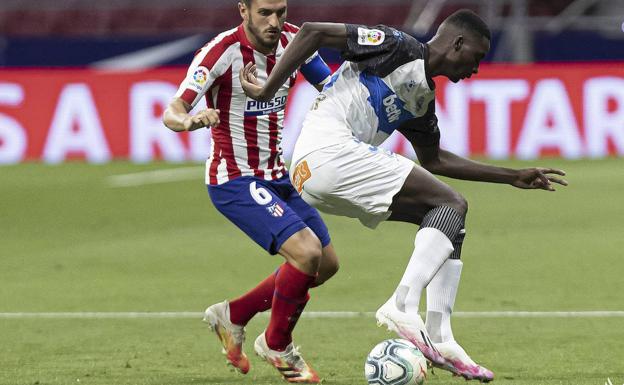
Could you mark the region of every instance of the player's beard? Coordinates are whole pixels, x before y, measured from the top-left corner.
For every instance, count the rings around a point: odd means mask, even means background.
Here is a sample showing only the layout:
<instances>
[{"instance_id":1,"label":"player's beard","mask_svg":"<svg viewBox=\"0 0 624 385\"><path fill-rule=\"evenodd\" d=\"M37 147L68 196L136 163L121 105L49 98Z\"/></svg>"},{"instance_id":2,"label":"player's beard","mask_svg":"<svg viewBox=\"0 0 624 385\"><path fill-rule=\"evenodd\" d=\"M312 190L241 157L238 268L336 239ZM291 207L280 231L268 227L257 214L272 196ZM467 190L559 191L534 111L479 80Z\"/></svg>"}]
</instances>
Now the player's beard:
<instances>
[{"instance_id":1,"label":"player's beard","mask_svg":"<svg viewBox=\"0 0 624 385\"><path fill-rule=\"evenodd\" d=\"M247 28L254 37L259 44L264 48L268 50L272 50L276 47L280 37L279 32L274 39L268 38L263 36L263 32L258 29L252 21L250 17L247 24Z\"/></svg>"}]
</instances>

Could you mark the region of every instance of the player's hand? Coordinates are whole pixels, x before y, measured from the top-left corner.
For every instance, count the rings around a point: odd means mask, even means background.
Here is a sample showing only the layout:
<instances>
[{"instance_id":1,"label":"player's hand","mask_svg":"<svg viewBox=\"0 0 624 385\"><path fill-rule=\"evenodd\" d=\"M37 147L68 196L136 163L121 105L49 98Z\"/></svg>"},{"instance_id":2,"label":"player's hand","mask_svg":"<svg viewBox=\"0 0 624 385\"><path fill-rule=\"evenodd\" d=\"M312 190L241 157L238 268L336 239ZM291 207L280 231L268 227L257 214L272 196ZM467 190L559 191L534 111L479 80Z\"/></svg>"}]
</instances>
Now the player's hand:
<instances>
[{"instance_id":1,"label":"player's hand","mask_svg":"<svg viewBox=\"0 0 624 385\"><path fill-rule=\"evenodd\" d=\"M253 99L263 101L263 96L262 94L263 88L257 78L257 69L256 65L250 62L245 65L245 67L241 68L239 75L241 84L244 91L247 96Z\"/></svg>"},{"instance_id":2,"label":"player's hand","mask_svg":"<svg viewBox=\"0 0 624 385\"><path fill-rule=\"evenodd\" d=\"M555 191L552 183L556 183L565 186L569 185L567 181L554 175L565 176L565 171L556 169L536 167L538 168L531 168L518 170L518 174L516 180L511 183L513 186L524 189L541 189L549 191Z\"/></svg>"},{"instance_id":3,"label":"player's hand","mask_svg":"<svg viewBox=\"0 0 624 385\"><path fill-rule=\"evenodd\" d=\"M185 118L183 122L183 126L185 131L193 131L200 128L207 127L213 127L219 124L219 115L220 111L217 109L207 109L203 110L192 116Z\"/></svg>"}]
</instances>

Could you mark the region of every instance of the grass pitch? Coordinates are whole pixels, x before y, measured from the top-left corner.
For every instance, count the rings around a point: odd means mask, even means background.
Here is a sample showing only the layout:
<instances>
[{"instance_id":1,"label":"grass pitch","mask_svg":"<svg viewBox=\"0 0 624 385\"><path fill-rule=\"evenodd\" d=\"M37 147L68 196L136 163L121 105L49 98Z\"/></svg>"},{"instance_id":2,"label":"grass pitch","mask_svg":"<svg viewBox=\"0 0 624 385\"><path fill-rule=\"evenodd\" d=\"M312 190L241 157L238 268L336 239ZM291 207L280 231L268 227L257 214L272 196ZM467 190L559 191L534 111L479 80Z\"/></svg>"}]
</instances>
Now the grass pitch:
<instances>
[{"instance_id":1,"label":"grass pitch","mask_svg":"<svg viewBox=\"0 0 624 385\"><path fill-rule=\"evenodd\" d=\"M281 259L267 255L214 209L206 193L201 168L192 180L127 187L110 187L110 176L166 168L178 168L182 165L113 163L106 165L67 164L56 166L32 164L0 167L0 313L33 312L201 312L209 304L241 294L274 270ZM518 190L508 186L456 181L448 182L467 197L470 205L463 256L465 265L455 311L557 311L624 310L623 254L624 182L621 159L597 161L544 160L530 163L565 168L571 185L554 193ZM281 384L277 373L254 356L248 376L235 375L226 368L216 340L199 320L187 317L168 319L74 319L9 318L0 318L0 384ZM624 318L479 318L455 318L454 334L472 356L495 372L497 384L604 384L609 377L615 385L624 383ZM412 251L415 226L386 222L373 232L352 219L324 216L341 260L341 271L328 284L314 290L307 311L374 311L393 291ZM329 384L364 384L363 364L366 354L378 341L394 336L376 327L373 317L326 319L301 318L294 339L307 359ZM250 322L247 351L268 320L265 315ZM427 379L432 384L464 383L438 370ZM514 168L530 165L523 162L500 163Z\"/></svg>"}]
</instances>

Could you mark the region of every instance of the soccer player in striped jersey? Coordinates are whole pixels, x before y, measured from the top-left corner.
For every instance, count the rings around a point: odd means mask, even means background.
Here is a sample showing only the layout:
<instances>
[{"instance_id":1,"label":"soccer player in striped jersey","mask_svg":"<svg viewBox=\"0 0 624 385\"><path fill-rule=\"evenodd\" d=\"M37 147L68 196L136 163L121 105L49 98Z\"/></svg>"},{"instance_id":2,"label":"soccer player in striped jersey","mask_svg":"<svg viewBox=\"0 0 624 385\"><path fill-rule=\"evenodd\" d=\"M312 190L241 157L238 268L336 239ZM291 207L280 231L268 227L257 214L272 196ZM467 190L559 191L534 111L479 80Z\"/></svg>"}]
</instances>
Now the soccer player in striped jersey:
<instances>
[{"instance_id":1,"label":"soccer player in striped jersey","mask_svg":"<svg viewBox=\"0 0 624 385\"><path fill-rule=\"evenodd\" d=\"M287 381L297 383L318 383L319 376L303 359L292 343L292 331L309 297L308 289L321 284L337 272L338 262L326 227L317 211L304 202L290 183L280 144L287 96L295 81L296 73L291 73L270 99L262 102L246 97L239 82L239 71L247 64L254 64L260 78L266 80L299 30L296 26L286 23L287 0L242 0L237 4L243 23L236 28L221 33L197 52L178 91L166 110L163 119L166 126L175 131L190 131L206 127L212 128L212 147L210 159L206 162L206 182L211 199L216 208L269 253L282 255L286 260L277 270L249 292L238 298L213 305L206 310L204 319L217 334L223 346L228 361L243 374L249 371L249 362L242 346L245 336L244 327L256 313L271 309L271 317L267 328L255 341L254 350L276 368ZM321 90L331 71L315 51L298 66L305 79ZM204 96L208 108L191 114L194 105Z\"/></svg>"},{"instance_id":2,"label":"soccer player in striped jersey","mask_svg":"<svg viewBox=\"0 0 624 385\"><path fill-rule=\"evenodd\" d=\"M435 113L435 76L445 76L455 83L477 73L480 61L490 48L490 30L477 14L467 10L460 10L447 18L440 26L435 36L425 45L406 33L382 25L372 28L353 24L306 23L264 85L256 78L254 66L250 64L241 71L242 86L249 95L260 100L269 100L279 86L308 55L323 46L339 49L346 60L317 98L305 120L294 150L291 175L294 185L307 202L328 213L358 218L364 225L373 228L385 220L409 222L421 226L415 237L415 247L403 277L392 296L376 313L378 324L386 326L413 342L433 364L468 379L491 381L494 376L491 371L475 363L455 340L451 328L450 319L462 268L460 253L465 234L466 201L459 193L432 175L436 174L458 179L509 184L518 188L554 190L553 183L568 184L558 176L564 171L547 168L510 169L483 164L455 155L439 147L440 134ZM377 147L397 129L412 143L421 166L401 156ZM421 292L427 286L427 324L423 322L418 313Z\"/></svg>"}]
</instances>

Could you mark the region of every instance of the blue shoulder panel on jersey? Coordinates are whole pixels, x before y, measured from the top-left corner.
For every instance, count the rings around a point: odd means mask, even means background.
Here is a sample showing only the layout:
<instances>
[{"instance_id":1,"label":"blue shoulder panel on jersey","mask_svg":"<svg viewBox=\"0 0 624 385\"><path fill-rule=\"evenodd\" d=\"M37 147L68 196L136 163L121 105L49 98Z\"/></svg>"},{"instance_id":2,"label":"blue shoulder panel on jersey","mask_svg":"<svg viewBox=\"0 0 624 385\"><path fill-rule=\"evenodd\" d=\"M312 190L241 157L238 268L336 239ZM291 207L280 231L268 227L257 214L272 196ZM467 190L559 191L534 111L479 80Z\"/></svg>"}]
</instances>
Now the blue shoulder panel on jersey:
<instances>
[{"instance_id":1,"label":"blue shoulder panel on jersey","mask_svg":"<svg viewBox=\"0 0 624 385\"><path fill-rule=\"evenodd\" d=\"M414 115L404 109L404 103L387 85L380 77L368 73L365 71L360 74L360 82L365 85L368 90L370 95L367 99L377 115L379 123L378 129L390 135L394 131L406 120L414 118Z\"/></svg>"},{"instance_id":2,"label":"blue shoulder panel on jersey","mask_svg":"<svg viewBox=\"0 0 624 385\"><path fill-rule=\"evenodd\" d=\"M309 83L314 85L319 84L327 78L331 74L331 70L319 55L318 55L309 62L301 66L300 69L301 72L304 77Z\"/></svg>"}]
</instances>

